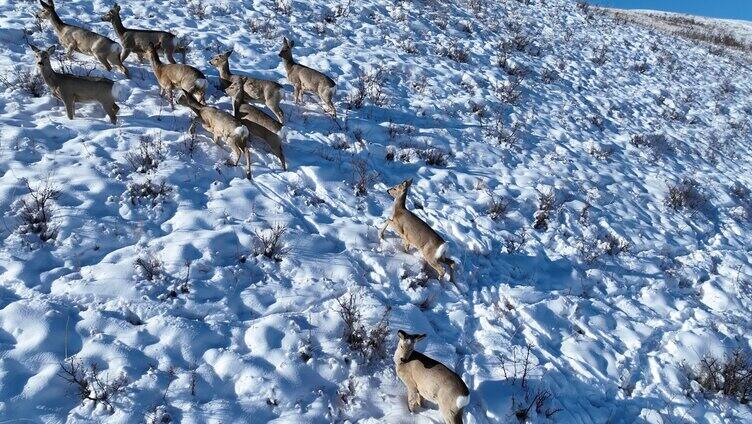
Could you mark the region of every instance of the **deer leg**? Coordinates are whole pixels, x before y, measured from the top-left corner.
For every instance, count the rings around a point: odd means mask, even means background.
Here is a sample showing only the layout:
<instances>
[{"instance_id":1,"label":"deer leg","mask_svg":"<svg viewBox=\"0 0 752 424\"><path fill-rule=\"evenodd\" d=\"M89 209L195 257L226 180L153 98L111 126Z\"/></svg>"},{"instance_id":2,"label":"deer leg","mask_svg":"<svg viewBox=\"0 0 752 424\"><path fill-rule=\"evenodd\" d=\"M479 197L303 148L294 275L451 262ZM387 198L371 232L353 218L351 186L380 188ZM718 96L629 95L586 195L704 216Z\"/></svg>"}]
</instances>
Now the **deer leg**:
<instances>
[{"instance_id":1,"label":"deer leg","mask_svg":"<svg viewBox=\"0 0 752 424\"><path fill-rule=\"evenodd\" d=\"M392 221L391 219L387 219L380 229L379 232L379 239L382 240L384 239L384 233Z\"/></svg>"},{"instance_id":2,"label":"deer leg","mask_svg":"<svg viewBox=\"0 0 752 424\"><path fill-rule=\"evenodd\" d=\"M287 170L286 162L282 147L280 146L274 148L273 150L275 154L281 162L281 164L283 171Z\"/></svg>"},{"instance_id":3,"label":"deer leg","mask_svg":"<svg viewBox=\"0 0 752 424\"><path fill-rule=\"evenodd\" d=\"M66 56L68 60L72 59L74 49L72 44L66 47Z\"/></svg>"},{"instance_id":4,"label":"deer leg","mask_svg":"<svg viewBox=\"0 0 752 424\"><path fill-rule=\"evenodd\" d=\"M68 117L70 120L74 119L75 105L75 100L71 98L69 98L63 97L62 99L66 109L66 113Z\"/></svg>"},{"instance_id":5,"label":"deer leg","mask_svg":"<svg viewBox=\"0 0 752 424\"><path fill-rule=\"evenodd\" d=\"M117 68L123 73L126 78L130 79L130 75L128 70L123 64L121 59L119 55L115 54L113 54L109 60L109 62Z\"/></svg>"},{"instance_id":6,"label":"deer leg","mask_svg":"<svg viewBox=\"0 0 752 424\"><path fill-rule=\"evenodd\" d=\"M331 115L336 119L336 110L333 104L332 99L333 94L331 88L324 88L319 94L319 96L322 101L322 106L325 111Z\"/></svg>"},{"instance_id":7,"label":"deer leg","mask_svg":"<svg viewBox=\"0 0 752 424\"><path fill-rule=\"evenodd\" d=\"M123 47L120 57L120 60L121 64L124 63L131 52L131 50L127 48Z\"/></svg>"},{"instance_id":8,"label":"deer leg","mask_svg":"<svg viewBox=\"0 0 752 424\"><path fill-rule=\"evenodd\" d=\"M300 104L301 100L302 88L300 85L295 85L294 88L294 99L296 104Z\"/></svg>"},{"instance_id":9,"label":"deer leg","mask_svg":"<svg viewBox=\"0 0 752 424\"><path fill-rule=\"evenodd\" d=\"M174 50L175 48L172 42L168 42L166 43L165 44L164 51L168 61L172 64L175 64L176 62L174 58Z\"/></svg>"},{"instance_id":10,"label":"deer leg","mask_svg":"<svg viewBox=\"0 0 752 424\"><path fill-rule=\"evenodd\" d=\"M404 253L408 253L409 251L410 243L405 239L403 239L403 249Z\"/></svg>"},{"instance_id":11,"label":"deer leg","mask_svg":"<svg viewBox=\"0 0 752 424\"><path fill-rule=\"evenodd\" d=\"M462 424L462 410L456 411L449 409L445 409L440 406L439 408L443 418L445 424Z\"/></svg>"},{"instance_id":12,"label":"deer leg","mask_svg":"<svg viewBox=\"0 0 752 424\"><path fill-rule=\"evenodd\" d=\"M421 398L416 386L407 386L408 394L408 408L412 413L417 412L417 410L421 405Z\"/></svg>"},{"instance_id":13,"label":"deer leg","mask_svg":"<svg viewBox=\"0 0 752 424\"><path fill-rule=\"evenodd\" d=\"M98 54L94 56L96 57L96 59L100 61L105 68L110 72L112 68L108 61L106 54Z\"/></svg>"},{"instance_id":14,"label":"deer leg","mask_svg":"<svg viewBox=\"0 0 752 424\"><path fill-rule=\"evenodd\" d=\"M439 280L443 280L443 278L446 273L446 271L442 265L435 259L429 255L424 255L429 265L437 272L439 279Z\"/></svg>"},{"instance_id":15,"label":"deer leg","mask_svg":"<svg viewBox=\"0 0 752 424\"><path fill-rule=\"evenodd\" d=\"M112 124L116 124L117 118L117 113L119 110L119 108L116 103L112 102L110 103L102 103L102 106L109 117Z\"/></svg>"},{"instance_id":16,"label":"deer leg","mask_svg":"<svg viewBox=\"0 0 752 424\"><path fill-rule=\"evenodd\" d=\"M247 179L251 180L252 179L251 172L251 151L250 147L246 147L245 151L246 159L246 175Z\"/></svg>"},{"instance_id":17,"label":"deer leg","mask_svg":"<svg viewBox=\"0 0 752 424\"><path fill-rule=\"evenodd\" d=\"M279 99L268 99L270 100L266 102L267 107L272 111L280 123L284 123L284 114L279 104Z\"/></svg>"},{"instance_id":18,"label":"deer leg","mask_svg":"<svg viewBox=\"0 0 752 424\"><path fill-rule=\"evenodd\" d=\"M173 111L175 109L174 106L174 87L173 85L169 85L167 89L167 94L170 105Z\"/></svg>"}]
</instances>

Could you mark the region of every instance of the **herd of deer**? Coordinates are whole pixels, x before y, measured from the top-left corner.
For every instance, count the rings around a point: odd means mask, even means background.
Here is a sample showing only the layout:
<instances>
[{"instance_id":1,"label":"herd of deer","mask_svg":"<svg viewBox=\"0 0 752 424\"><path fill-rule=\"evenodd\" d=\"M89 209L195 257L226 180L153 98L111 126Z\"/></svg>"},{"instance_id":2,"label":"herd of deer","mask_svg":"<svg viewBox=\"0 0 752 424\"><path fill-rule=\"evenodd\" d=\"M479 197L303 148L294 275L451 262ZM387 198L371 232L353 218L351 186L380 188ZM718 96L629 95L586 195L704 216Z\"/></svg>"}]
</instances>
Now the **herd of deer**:
<instances>
[{"instance_id":1,"label":"herd of deer","mask_svg":"<svg viewBox=\"0 0 752 424\"><path fill-rule=\"evenodd\" d=\"M233 100L233 114L206 104L205 99L208 81L205 75L195 67L176 63L173 56L176 50L175 35L169 32L126 28L120 17L120 8L116 3L101 19L112 23L121 44L87 29L64 23L57 13L53 0L39 0L42 8L36 16L41 19L48 19L69 57L75 52L95 57L108 71L115 67L129 79L130 73L124 62L132 52L142 61L147 55L162 94L166 95L174 109L174 89L182 90L177 103L192 110L201 124L213 137L215 143L225 142L237 157L235 166L245 154L247 178L251 178L251 136L266 142L285 170L287 166L283 152L284 131L284 114L280 106L284 87L278 82L231 74L229 65L230 51L216 55L209 63L218 69L220 86ZM413 413L424 398L437 404L447 424L462 423L462 411L469 401L469 390L460 377L444 365L414 350L416 342L424 338L424 334L409 334L401 330L394 360L397 374L408 389L408 409ZM411 178L387 190L395 200L393 214L379 230L379 238L383 239L385 230L390 227L402 238L405 252L412 246L420 251L424 259L443 280L448 266L451 281L454 262L448 255L447 244L439 234L406 207L406 198L412 182ZM52 94L63 102L69 119L73 119L77 102L99 102L114 125L119 110L113 91L114 81L106 78L78 76L54 71L49 60L55 46L44 50L31 46L35 54L39 71ZM293 42L284 37L280 56L284 62L287 78L294 88L295 103L301 102L304 92L314 92L321 100L324 108L336 121L336 111L332 102L336 87L335 82L323 73L295 62L292 55ZM266 104L276 118L269 115L246 101ZM169 63L162 63L159 52L165 55Z\"/></svg>"}]
</instances>

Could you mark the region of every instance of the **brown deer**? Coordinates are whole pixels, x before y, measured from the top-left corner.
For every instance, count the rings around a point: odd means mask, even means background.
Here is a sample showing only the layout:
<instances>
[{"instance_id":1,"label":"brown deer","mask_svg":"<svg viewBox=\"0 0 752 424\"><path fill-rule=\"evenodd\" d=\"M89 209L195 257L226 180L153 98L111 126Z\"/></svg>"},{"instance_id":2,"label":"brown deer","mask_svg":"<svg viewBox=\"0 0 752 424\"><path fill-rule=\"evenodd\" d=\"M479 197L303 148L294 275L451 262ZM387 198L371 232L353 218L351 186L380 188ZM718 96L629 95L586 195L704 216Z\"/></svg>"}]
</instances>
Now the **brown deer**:
<instances>
[{"instance_id":1,"label":"brown deer","mask_svg":"<svg viewBox=\"0 0 752 424\"><path fill-rule=\"evenodd\" d=\"M48 4L41 0L39 2L42 8L36 15L38 19L48 19L50 22L61 44L70 58L74 51L93 57L100 61L109 72L114 67L119 69L126 77L129 77L129 70L124 66L120 57L121 51L121 46L109 38L84 28L64 23L57 13L55 7L53 0L48 0Z\"/></svg>"},{"instance_id":2,"label":"brown deer","mask_svg":"<svg viewBox=\"0 0 752 424\"><path fill-rule=\"evenodd\" d=\"M74 119L76 102L99 102L114 125L117 120L117 113L119 108L115 101L113 90L114 86L114 81L104 78L75 76L70 74L58 73L51 68L50 55L56 47L52 46L44 50L30 45L36 57L37 66L43 79L49 88L52 95L64 102L68 119Z\"/></svg>"},{"instance_id":3,"label":"brown deer","mask_svg":"<svg viewBox=\"0 0 752 424\"><path fill-rule=\"evenodd\" d=\"M438 274L441 280L446 273L444 265L449 267L450 280L453 281L452 269L454 265L454 261L446 256L448 247L444 239L427 224L412 212L406 208L406 198L413 179L408 179L386 191L395 199L393 213L380 229L379 234L380 239L383 240L385 230L390 226L402 238L404 249L406 253L411 245L419 249L424 259Z\"/></svg>"},{"instance_id":4,"label":"brown deer","mask_svg":"<svg viewBox=\"0 0 752 424\"><path fill-rule=\"evenodd\" d=\"M246 100L263 103L273 112L280 123L284 123L284 114L280 106L280 102L282 98L282 85L274 81L248 77L242 77L245 81L243 85ZM220 78L220 87L227 92L230 96L235 96L227 90L233 83L239 80L241 76L231 74L229 66L229 58L232 53L232 50L219 54L213 57L209 62L218 69Z\"/></svg>"},{"instance_id":5,"label":"brown deer","mask_svg":"<svg viewBox=\"0 0 752 424\"><path fill-rule=\"evenodd\" d=\"M233 98L233 113L236 117L240 115L246 116L250 120L258 124L275 133L280 133L284 125L257 107L246 102L247 98L246 91L238 89L245 84L245 77L239 77L225 90Z\"/></svg>"},{"instance_id":6,"label":"brown deer","mask_svg":"<svg viewBox=\"0 0 752 424\"><path fill-rule=\"evenodd\" d=\"M184 90L178 100L178 104L188 107L197 115L198 120L207 131L212 133L214 143L220 146L220 140L223 140L237 156L234 166L237 166L242 156L245 155L246 159L246 177L251 180L251 165L250 134L249 130L245 124L228 113L216 108L199 103L191 94Z\"/></svg>"},{"instance_id":7,"label":"brown deer","mask_svg":"<svg viewBox=\"0 0 752 424\"><path fill-rule=\"evenodd\" d=\"M143 61L144 55L148 53L150 44L158 46L160 50L164 51L168 61L172 64L176 63L174 58L175 46L175 35L169 32L163 31L135 29L126 28L123 24L120 15L120 7L116 2L109 11L102 17L102 21L111 22L117 35L121 41L122 47L121 61L124 62L131 52L136 53L140 61Z\"/></svg>"},{"instance_id":8,"label":"brown deer","mask_svg":"<svg viewBox=\"0 0 752 424\"><path fill-rule=\"evenodd\" d=\"M293 85L295 102L300 104L304 92L312 92L319 96L323 104L323 108L336 119L336 111L332 99L336 89L336 84L331 78L320 72L298 63L293 59L292 50L295 42L287 40L286 36L283 40L283 46L279 54L283 60L289 82Z\"/></svg>"},{"instance_id":9,"label":"brown deer","mask_svg":"<svg viewBox=\"0 0 752 424\"><path fill-rule=\"evenodd\" d=\"M283 170L287 170L286 162L283 151L283 144L285 137L285 131L283 130L282 125L259 109L242 101L244 94L242 90L236 90L233 100L233 114L236 119L240 119L243 124L249 129L250 135L263 141L267 144L272 152L280 161ZM268 126L263 124L266 120L270 121L279 126L278 128L273 125ZM238 86L244 83L242 79L232 84Z\"/></svg>"},{"instance_id":10,"label":"brown deer","mask_svg":"<svg viewBox=\"0 0 752 424\"><path fill-rule=\"evenodd\" d=\"M441 363L415 350L416 343L425 338L426 334L409 334L399 329L398 334L399 340L394 356L395 369L398 376L405 385L408 392L408 408L412 413L422 406L422 400L426 399L437 404L446 424L463 424L462 415L463 409L469 402L469 389L457 374Z\"/></svg>"},{"instance_id":11,"label":"brown deer","mask_svg":"<svg viewBox=\"0 0 752 424\"><path fill-rule=\"evenodd\" d=\"M172 63L164 64L161 62L155 45L150 44L149 49L149 58L156 78L160 87L160 94L167 94L171 106L174 110L173 94L175 88L183 90L192 94L198 102L203 104L206 89L208 85L208 81L201 71L193 67L188 65Z\"/></svg>"}]
</instances>

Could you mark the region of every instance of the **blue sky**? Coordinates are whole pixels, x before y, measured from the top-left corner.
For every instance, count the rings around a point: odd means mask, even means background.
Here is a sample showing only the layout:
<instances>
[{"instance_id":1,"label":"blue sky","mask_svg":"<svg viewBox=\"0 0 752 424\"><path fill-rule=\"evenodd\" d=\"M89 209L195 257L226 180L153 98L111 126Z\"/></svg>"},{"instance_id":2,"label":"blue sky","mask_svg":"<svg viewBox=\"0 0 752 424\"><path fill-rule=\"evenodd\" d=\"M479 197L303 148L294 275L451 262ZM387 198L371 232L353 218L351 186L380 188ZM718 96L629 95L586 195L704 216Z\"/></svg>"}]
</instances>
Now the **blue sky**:
<instances>
[{"instance_id":1,"label":"blue sky","mask_svg":"<svg viewBox=\"0 0 752 424\"><path fill-rule=\"evenodd\" d=\"M590 3L599 5L622 8L635 9L650 9L686 13L705 16L748 20L752 21L752 0L591 0Z\"/></svg>"}]
</instances>

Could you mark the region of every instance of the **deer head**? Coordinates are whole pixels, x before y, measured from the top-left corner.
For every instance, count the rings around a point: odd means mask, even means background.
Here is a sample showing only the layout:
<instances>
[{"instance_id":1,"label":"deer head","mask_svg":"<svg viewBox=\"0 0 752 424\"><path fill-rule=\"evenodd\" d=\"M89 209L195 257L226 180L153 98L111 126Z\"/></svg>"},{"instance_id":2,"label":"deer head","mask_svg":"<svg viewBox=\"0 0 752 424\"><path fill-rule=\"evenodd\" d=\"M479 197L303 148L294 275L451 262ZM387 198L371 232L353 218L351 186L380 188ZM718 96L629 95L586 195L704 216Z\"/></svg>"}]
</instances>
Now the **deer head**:
<instances>
[{"instance_id":1,"label":"deer head","mask_svg":"<svg viewBox=\"0 0 752 424\"><path fill-rule=\"evenodd\" d=\"M395 360L399 360L400 362L404 362L408 359L415 348L416 343L426 337L426 334L409 334L402 330L398 330L398 336L399 340L395 354Z\"/></svg>"},{"instance_id":2,"label":"deer head","mask_svg":"<svg viewBox=\"0 0 752 424\"><path fill-rule=\"evenodd\" d=\"M396 199L403 195L407 193L412 184L413 178L406 180L399 184L395 186L388 189L387 193Z\"/></svg>"}]
</instances>

